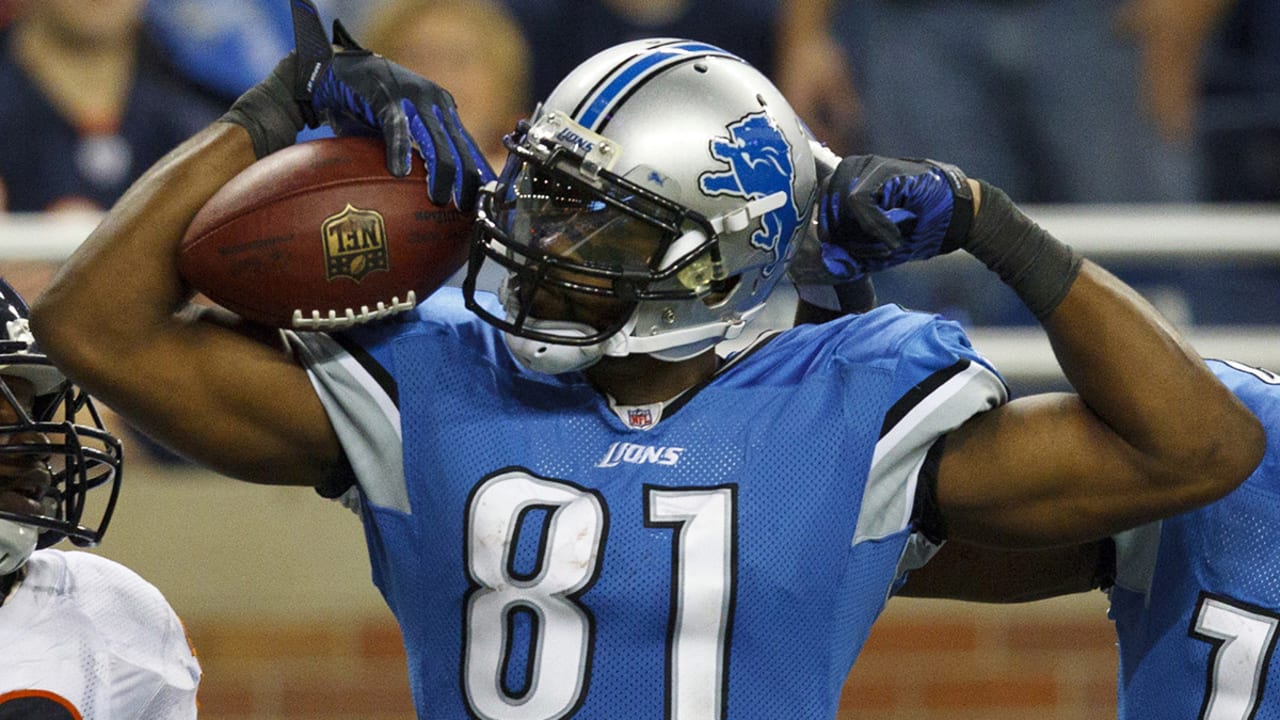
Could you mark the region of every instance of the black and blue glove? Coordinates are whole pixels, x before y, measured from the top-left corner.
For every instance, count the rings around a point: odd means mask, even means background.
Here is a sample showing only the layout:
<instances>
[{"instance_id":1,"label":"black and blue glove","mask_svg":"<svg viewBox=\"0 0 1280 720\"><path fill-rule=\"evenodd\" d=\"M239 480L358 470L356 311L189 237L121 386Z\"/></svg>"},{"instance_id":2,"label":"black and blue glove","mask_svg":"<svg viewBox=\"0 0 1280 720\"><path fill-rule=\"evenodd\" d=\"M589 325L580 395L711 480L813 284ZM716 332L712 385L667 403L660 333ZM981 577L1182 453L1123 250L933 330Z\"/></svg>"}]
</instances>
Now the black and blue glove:
<instances>
[{"instance_id":1,"label":"black and blue glove","mask_svg":"<svg viewBox=\"0 0 1280 720\"><path fill-rule=\"evenodd\" d=\"M852 279L913 260L925 259L956 250L968 234L973 218L973 195L965 174L954 166L929 160L896 159L871 155L856 155L844 158L835 169L819 201L818 211L818 232L822 242L823 261L828 271L837 277Z\"/></svg>"},{"instance_id":2,"label":"black and blue glove","mask_svg":"<svg viewBox=\"0 0 1280 720\"><path fill-rule=\"evenodd\" d=\"M339 134L375 131L381 133L387 146L388 170L396 177L409 173L415 143L427 167L430 199L437 204L445 204L451 194L459 208L467 211L473 206L479 186L495 177L479 149L460 121L452 95L438 85L358 45L336 20L334 24L333 43L339 47L335 54L325 36L312 0L292 0L298 62L295 94L312 128L325 121Z\"/></svg>"},{"instance_id":3,"label":"black and blue glove","mask_svg":"<svg viewBox=\"0 0 1280 720\"><path fill-rule=\"evenodd\" d=\"M973 189L964 174L954 166L929 160L894 159L875 156L850 156L840 161L818 203L818 229L823 263L830 274L850 280L912 260L929 258L962 248L987 266L1014 290L1038 319L1046 319L1066 296L1082 265L1082 258L1029 219L1003 191L979 180L981 208L975 217Z\"/></svg>"},{"instance_id":4,"label":"black and blue glove","mask_svg":"<svg viewBox=\"0 0 1280 720\"><path fill-rule=\"evenodd\" d=\"M292 144L301 128L329 124L337 134L381 134L387 148L387 168L391 174L402 177L410 172L415 144L427 167L428 196L434 204L445 205L451 197L462 211L471 211L480 186L493 178L493 171L458 118L453 97L440 86L359 46L336 20L331 44L324 31L315 4L309 0L291 0L296 47L263 82L246 92L221 120L242 125L249 132L258 158Z\"/></svg>"}]
</instances>

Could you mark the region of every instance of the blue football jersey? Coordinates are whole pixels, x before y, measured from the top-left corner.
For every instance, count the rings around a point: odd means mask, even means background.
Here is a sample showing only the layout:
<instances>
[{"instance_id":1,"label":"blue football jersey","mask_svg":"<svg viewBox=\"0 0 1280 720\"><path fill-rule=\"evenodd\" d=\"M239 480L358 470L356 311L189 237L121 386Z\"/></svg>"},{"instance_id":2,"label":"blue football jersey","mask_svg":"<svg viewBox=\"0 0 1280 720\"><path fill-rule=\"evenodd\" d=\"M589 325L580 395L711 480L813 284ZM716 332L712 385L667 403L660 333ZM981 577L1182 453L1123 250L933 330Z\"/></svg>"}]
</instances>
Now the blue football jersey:
<instances>
[{"instance_id":1,"label":"blue football jersey","mask_svg":"<svg viewBox=\"0 0 1280 720\"><path fill-rule=\"evenodd\" d=\"M409 321L385 323L336 335L293 335L354 469L375 582L400 623L418 715L424 718L558 719L833 719L843 682L872 624L904 572L921 565L934 549L912 525L917 480L926 452L939 436L1006 399L1006 388L952 322L891 307L821 325L791 328L734 355L713 378L667 403L620 409L576 372L550 377L518 366L498 333L464 308L459 291L447 287L423 303Z\"/></svg>"},{"instance_id":2,"label":"blue football jersey","mask_svg":"<svg viewBox=\"0 0 1280 720\"><path fill-rule=\"evenodd\" d=\"M1258 416L1268 431L1267 449L1261 465L1230 495L1202 508L1125 534L1117 539L1117 580L1111 594L1111 611L1120 645L1119 715L1122 720L1166 720L1170 718L1199 718L1203 720L1280 720L1280 661L1274 658L1280 614L1280 376L1233 362L1209 361L1216 375Z\"/></svg>"}]
</instances>

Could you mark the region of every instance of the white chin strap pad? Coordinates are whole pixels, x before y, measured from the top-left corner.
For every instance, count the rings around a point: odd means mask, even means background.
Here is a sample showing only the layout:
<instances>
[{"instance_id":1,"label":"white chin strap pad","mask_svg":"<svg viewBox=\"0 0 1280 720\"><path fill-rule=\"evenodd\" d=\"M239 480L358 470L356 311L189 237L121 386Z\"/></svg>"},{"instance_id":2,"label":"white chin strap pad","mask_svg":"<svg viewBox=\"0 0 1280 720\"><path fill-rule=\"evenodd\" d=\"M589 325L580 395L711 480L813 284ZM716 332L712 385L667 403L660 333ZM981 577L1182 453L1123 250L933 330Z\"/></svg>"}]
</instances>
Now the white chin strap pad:
<instances>
[{"instance_id":1,"label":"white chin strap pad","mask_svg":"<svg viewBox=\"0 0 1280 720\"><path fill-rule=\"evenodd\" d=\"M504 333L504 338L509 349L522 366L534 371L553 375L581 370L592 366L609 352L627 330L625 329L612 337L599 343L583 346L554 343L517 336L510 333ZM587 337L597 332L594 328L580 323L529 318L524 325L533 330L570 339Z\"/></svg>"},{"instance_id":2,"label":"white chin strap pad","mask_svg":"<svg viewBox=\"0 0 1280 720\"><path fill-rule=\"evenodd\" d=\"M744 315L736 322L719 321L645 337L632 336L639 312L617 333L594 345L576 346L526 338L504 332L505 343L521 365L533 371L553 375L582 370L592 366L603 357L622 357L633 354L649 354L666 361L680 361L701 353L722 340L733 339L740 335L749 321L765 307L761 304ZM583 338L595 333L595 329L583 324L564 321L541 320L529 318L525 327L568 338Z\"/></svg>"}]
</instances>

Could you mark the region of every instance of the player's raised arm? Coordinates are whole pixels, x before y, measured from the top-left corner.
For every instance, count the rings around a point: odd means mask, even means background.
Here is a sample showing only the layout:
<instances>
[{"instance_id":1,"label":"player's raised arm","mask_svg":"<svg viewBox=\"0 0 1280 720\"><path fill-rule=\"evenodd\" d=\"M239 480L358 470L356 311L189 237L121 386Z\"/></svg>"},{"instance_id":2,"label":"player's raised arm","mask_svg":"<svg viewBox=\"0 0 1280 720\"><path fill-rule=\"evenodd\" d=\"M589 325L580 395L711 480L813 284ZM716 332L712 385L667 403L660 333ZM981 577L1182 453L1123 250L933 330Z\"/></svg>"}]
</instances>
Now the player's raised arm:
<instances>
[{"instance_id":1,"label":"player's raised arm","mask_svg":"<svg viewBox=\"0 0 1280 720\"><path fill-rule=\"evenodd\" d=\"M1039 228L997 188L969 180L955 167L930 161L910 161L855 155L840 162L819 210L827 267L850 277L961 248L976 256L1013 288L1043 324L1060 365L1077 393L1026 397L977 416L943 439L934 451L935 471L924 475L935 505L932 519L949 537L996 545L1040 545L1096 539L1155 518L1180 512L1223 496L1250 474L1263 455L1265 436L1256 418L1224 387L1170 325L1134 291Z\"/></svg>"},{"instance_id":2,"label":"player's raised arm","mask_svg":"<svg viewBox=\"0 0 1280 720\"><path fill-rule=\"evenodd\" d=\"M32 324L42 346L65 371L152 436L186 456L222 472L255 482L313 485L345 469L339 443L304 370L284 348L277 333L187 305L192 293L177 270L178 244L196 212L222 186L257 159L293 143L307 122L360 123L381 134L388 147L388 170L401 174L408 170L413 144L421 151L431 183L423 190L440 205L452 198L469 211L476 189L488 171L457 118L448 92L356 46L341 32L336 53L322 34L311 2L294 0L299 46L262 83L246 92L223 118L167 155L130 188L58 274L49 290L33 305Z\"/></svg>"},{"instance_id":3,"label":"player's raised arm","mask_svg":"<svg viewBox=\"0 0 1280 720\"><path fill-rule=\"evenodd\" d=\"M194 214L219 187L255 159L249 135L236 124L218 123L196 135L154 166L121 198L33 306L32 325L42 347L67 373L146 432L177 451L222 472L251 481L314 485L341 456L338 444L304 371L273 340L274 333L239 332L223 317L184 306L191 294L176 269L177 243Z\"/></svg>"},{"instance_id":4,"label":"player's raised arm","mask_svg":"<svg viewBox=\"0 0 1280 720\"><path fill-rule=\"evenodd\" d=\"M1020 603L1108 588L1113 581L1115 570L1115 549L1112 540L1106 539L1082 544L1028 549L995 548L954 541L948 541L924 567L911 571L905 583L894 596L945 599L990 603Z\"/></svg>"}]
</instances>

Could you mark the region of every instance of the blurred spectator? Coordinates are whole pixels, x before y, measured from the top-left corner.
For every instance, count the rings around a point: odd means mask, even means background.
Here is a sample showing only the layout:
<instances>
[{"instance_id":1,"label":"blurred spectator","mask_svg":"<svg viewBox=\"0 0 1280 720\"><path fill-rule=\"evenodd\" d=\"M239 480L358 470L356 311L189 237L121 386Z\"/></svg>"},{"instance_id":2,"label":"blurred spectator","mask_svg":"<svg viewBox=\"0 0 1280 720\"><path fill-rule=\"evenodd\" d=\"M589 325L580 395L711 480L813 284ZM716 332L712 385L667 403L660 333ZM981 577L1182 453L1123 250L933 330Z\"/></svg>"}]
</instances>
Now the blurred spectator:
<instances>
[{"instance_id":1,"label":"blurred spectator","mask_svg":"<svg viewBox=\"0 0 1280 720\"><path fill-rule=\"evenodd\" d=\"M280 0L146 0L144 18L150 30L185 76L220 97L226 106L270 72L284 55L293 49L290 3Z\"/></svg>"},{"instance_id":2,"label":"blurred spectator","mask_svg":"<svg viewBox=\"0 0 1280 720\"><path fill-rule=\"evenodd\" d=\"M496 170L500 170L507 155L501 139L515 128L516 121L530 114L529 72L530 50L520 27L506 7L493 0L392 0L375 8L366 18L363 31L355 36L362 45L445 87L453 95L463 122Z\"/></svg>"},{"instance_id":3,"label":"blurred spectator","mask_svg":"<svg viewBox=\"0 0 1280 720\"><path fill-rule=\"evenodd\" d=\"M1214 18L1210 7L1223 0L1138 0L1124 13L1119 1L1102 0L790 0L817 10L790 9L789 18L823 17L850 54L861 95L865 149L879 154L943 157L1007 190L1019 202L1092 202L1185 201L1198 197L1199 186L1183 97L1176 96L1178 74L1195 68L1195 57L1170 55L1171 40L1184 40ZM823 73L810 73L809 82L827 81Z\"/></svg>"},{"instance_id":4,"label":"blurred spectator","mask_svg":"<svg viewBox=\"0 0 1280 720\"><path fill-rule=\"evenodd\" d=\"M1159 134L1168 142L1187 143L1193 142L1195 117L1200 98L1203 58L1208 41L1224 12L1235 0L1127 0L1117 12L1118 31L1134 39L1139 50L1138 76L1143 105L1153 116Z\"/></svg>"},{"instance_id":5,"label":"blurred spectator","mask_svg":"<svg viewBox=\"0 0 1280 720\"><path fill-rule=\"evenodd\" d=\"M294 47L290 3L285 0L145 0L144 19L156 39L187 78L220 97L224 105L228 105L273 69L278 61ZM358 39L367 13L381 4L381 0L316 0L323 17L339 17ZM422 0L425 6L433 3Z\"/></svg>"},{"instance_id":6,"label":"blurred spectator","mask_svg":"<svg viewBox=\"0 0 1280 720\"><path fill-rule=\"evenodd\" d=\"M791 0L781 19L781 38L793 38L789 45L840 43L851 59L860 101L859 152L945 158L1005 189L1021 203L1190 201L1205 198L1205 184L1197 157L1195 123L1205 47L1230 0L1019 0ZM905 266L876 277L880 299L940 312L970 326L1032 323L1032 317L980 267L956 261L935 266ZM1165 268L1126 277L1172 315L1188 322L1207 319L1200 292L1182 284L1186 276ZM835 73L783 67L778 72L802 116L812 117ZM784 61L803 61L802 53L782 54ZM1212 281L1223 288L1223 274Z\"/></svg>"},{"instance_id":7,"label":"blurred spectator","mask_svg":"<svg viewBox=\"0 0 1280 720\"><path fill-rule=\"evenodd\" d=\"M0 167L0 209L17 212L106 210L153 162L220 115L224 108L216 99L185 81L142 27L142 0L99 0L91 5L78 0L22 0L6 2L11 21L0 30ZM56 266L52 263L5 261L2 272L25 297L34 297L43 291ZM124 425L103 409L114 432L122 432Z\"/></svg>"},{"instance_id":8,"label":"blurred spectator","mask_svg":"<svg viewBox=\"0 0 1280 720\"><path fill-rule=\"evenodd\" d=\"M597 52L624 41L657 36L688 38L710 43L735 53L773 78L779 0L740 0L733 2L708 0L506 0L520 21L533 51L532 95L539 99L548 96L558 81L581 62Z\"/></svg>"},{"instance_id":9,"label":"blurred spectator","mask_svg":"<svg viewBox=\"0 0 1280 720\"><path fill-rule=\"evenodd\" d=\"M1235 0L1209 44L1205 58L1204 83L1200 113L1197 118L1207 177L1207 193L1210 200L1240 202L1257 201L1280 202L1280 4L1274 0Z\"/></svg>"},{"instance_id":10,"label":"blurred spectator","mask_svg":"<svg viewBox=\"0 0 1280 720\"><path fill-rule=\"evenodd\" d=\"M778 21L777 62L774 74L777 85L817 138L841 156L867 152L862 132L862 115L858 97L853 82L850 54L833 31L831 17L831 3L827 0L799 0L782 4Z\"/></svg>"},{"instance_id":11,"label":"blurred spectator","mask_svg":"<svg viewBox=\"0 0 1280 720\"><path fill-rule=\"evenodd\" d=\"M210 98L185 85L141 29L141 0L100 0L89 7L78 0L29 0L18 5L12 22L0 33L0 124L0 176L9 211L37 211L79 207L106 209L150 164L219 115L222 108Z\"/></svg>"},{"instance_id":12,"label":"blurred spectator","mask_svg":"<svg viewBox=\"0 0 1280 720\"><path fill-rule=\"evenodd\" d=\"M14 15L18 4L22 0L0 0L0 29L8 24Z\"/></svg>"}]
</instances>

